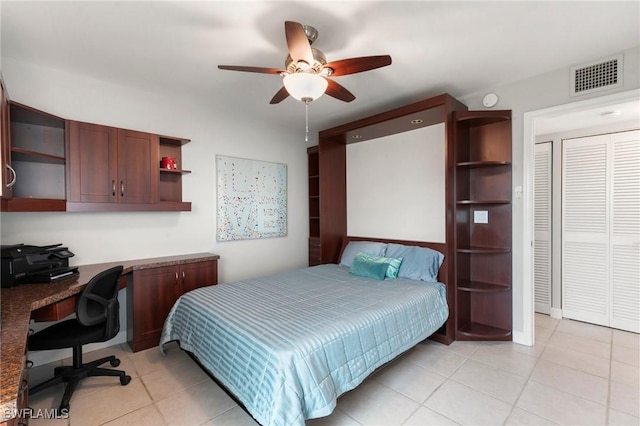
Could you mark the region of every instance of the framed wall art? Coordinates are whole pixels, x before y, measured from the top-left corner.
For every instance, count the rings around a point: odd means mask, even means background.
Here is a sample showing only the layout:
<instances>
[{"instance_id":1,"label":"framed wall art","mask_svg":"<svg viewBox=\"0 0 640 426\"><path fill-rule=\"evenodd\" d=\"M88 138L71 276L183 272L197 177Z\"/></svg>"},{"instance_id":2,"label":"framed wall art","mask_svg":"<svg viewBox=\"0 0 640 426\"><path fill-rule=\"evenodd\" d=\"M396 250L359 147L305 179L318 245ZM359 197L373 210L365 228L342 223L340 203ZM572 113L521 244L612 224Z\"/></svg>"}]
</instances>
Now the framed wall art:
<instances>
[{"instance_id":1,"label":"framed wall art","mask_svg":"<svg viewBox=\"0 0 640 426\"><path fill-rule=\"evenodd\" d=\"M287 165L278 163L218 155L216 159L217 181L217 241L224 241L278 237L287 236Z\"/></svg>"}]
</instances>

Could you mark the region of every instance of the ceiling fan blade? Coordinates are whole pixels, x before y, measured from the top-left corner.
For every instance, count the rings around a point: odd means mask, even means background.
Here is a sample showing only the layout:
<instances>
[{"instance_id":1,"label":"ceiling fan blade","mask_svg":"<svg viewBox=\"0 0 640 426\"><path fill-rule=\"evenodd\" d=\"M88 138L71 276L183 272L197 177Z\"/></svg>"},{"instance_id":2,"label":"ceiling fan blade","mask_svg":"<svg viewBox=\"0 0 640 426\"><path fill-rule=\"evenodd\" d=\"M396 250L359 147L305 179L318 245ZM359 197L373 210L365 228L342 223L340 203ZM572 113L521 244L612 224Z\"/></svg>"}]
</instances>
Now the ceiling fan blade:
<instances>
[{"instance_id":1,"label":"ceiling fan blade","mask_svg":"<svg viewBox=\"0 0 640 426\"><path fill-rule=\"evenodd\" d=\"M284 70L273 68L258 67L244 66L222 65L218 65L218 68L222 70L242 71L247 72L261 73L270 74L279 74L285 71Z\"/></svg>"},{"instance_id":2,"label":"ceiling fan blade","mask_svg":"<svg viewBox=\"0 0 640 426\"><path fill-rule=\"evenodd\" d=\"M271 99L270 104L276 104L287 98L289 94L285 87L283 87L274 95L275 96Z\"/></svg>"},{"instance_id":3,"label":"ceiling fan blade","mask_svg":"<svg viewBox=\"0 0 640 426\"><path fill-rule=\"evenodd\" d=\"M366 71L390 65L392 61L390 55L382 55L378 56L372 56L347 59L329 62L322 68L330 68L334 70L331 76L338 76L352 74Z\"/></svg>"},{"instance_id":4,"label":"ceiling fan blade","mask_svg":"<svg viewBox=\"0 0 640 426\"><path fill-rule=\"evenodd\" d=\"M328 95L345 102L350 102L354 100L355 96L345 88L341 85L330 79L325 79L329 82L325 93Z\"/></svg>"},{"instance_id":5,"label":"ceiling fan blade","mask_svg":"<svg viewBox=\"0 0 640 426\"><path fill-rule=\"evenodd\" d=\"M285 34L288 47L289 53L294 62L302 60L306 62L310 65L314 64L314 59L310 44L304 30L303 26L299 23L291 21L285 21Z\"/></svg>"}]
</instances>

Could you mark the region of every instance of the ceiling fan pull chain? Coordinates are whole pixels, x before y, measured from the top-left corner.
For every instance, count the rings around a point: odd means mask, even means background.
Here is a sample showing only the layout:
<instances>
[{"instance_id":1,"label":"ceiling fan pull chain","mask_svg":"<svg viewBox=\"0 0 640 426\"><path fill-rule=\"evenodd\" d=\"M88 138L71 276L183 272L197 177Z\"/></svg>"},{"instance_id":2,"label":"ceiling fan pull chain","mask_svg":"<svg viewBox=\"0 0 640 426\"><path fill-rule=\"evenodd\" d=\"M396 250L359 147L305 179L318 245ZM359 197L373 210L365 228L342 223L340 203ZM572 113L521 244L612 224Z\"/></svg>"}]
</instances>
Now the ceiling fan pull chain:
<instances>
[{"instance_id":1,"label":"ceiling fan pull chain","mask_svg":"<svg viewBox=\"0 0 640 426\"><path fill-rule=\"evenodd\" d=\"M309 127L308 124L308 110L309 100L307 97L304 102L305 102L305 142L308 142Z\"/></svg>"}]
</instances>

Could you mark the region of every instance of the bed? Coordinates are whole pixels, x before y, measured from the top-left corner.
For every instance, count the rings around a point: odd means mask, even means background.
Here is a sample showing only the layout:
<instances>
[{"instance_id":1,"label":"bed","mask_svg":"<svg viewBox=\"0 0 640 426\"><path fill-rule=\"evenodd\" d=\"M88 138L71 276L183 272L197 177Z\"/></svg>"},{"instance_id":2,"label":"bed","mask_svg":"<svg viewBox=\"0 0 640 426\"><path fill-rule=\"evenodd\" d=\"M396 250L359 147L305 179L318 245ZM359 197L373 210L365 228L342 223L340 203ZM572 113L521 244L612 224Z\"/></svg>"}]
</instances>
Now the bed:
<instances>
[{"instance_id":1,"label":"bed","mask_svg":"<svg viewBox=\"0 0 640 426\"><path fill-rule=\"evenodd\" d=\"M182 296L175 304L166 320L160 343L161 351L167 342L177 341L182 349L191 353L204 368L240 402L256 421L263 425L304 425L305 420L329 415L335 407L339 396L357 386L375 370L430 336L444 324L449 314L445 284L400 276L395 278L357 274L356 266L377 267L371 263L361 263L370 256L351 243L343 248L341 265L327 264L251 279L197 289Z\"/></svg>"}]
</instances>

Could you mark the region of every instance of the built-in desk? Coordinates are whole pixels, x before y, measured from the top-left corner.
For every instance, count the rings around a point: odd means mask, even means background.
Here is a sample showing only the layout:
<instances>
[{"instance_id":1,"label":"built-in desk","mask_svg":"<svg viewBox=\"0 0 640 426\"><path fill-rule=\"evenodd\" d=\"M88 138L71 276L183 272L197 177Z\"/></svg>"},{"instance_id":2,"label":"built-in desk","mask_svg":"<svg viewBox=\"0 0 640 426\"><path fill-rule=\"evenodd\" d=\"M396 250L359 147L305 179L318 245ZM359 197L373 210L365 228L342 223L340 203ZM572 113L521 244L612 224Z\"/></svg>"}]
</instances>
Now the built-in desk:
<instances>
[{"instance_id":1,"label":"built-in desk","mask_svg":"<svg viewBox=\"0 0 640 426\"><path fill-rule=\"evenodd\" d=\"M24 379L26 342L32 315L40 320L51 320L58 319L74 312L75 305L73 301L83 289L92 277L104 270L117 265L124 265L122 285L133 286L133 276L147 270L154 270L158 268L180 268L184 265L195 264L202 262L213 262L217 281L217 260L220 256L209 253L191 254L78 266L79 276L53 283L39 284L24 284L10 288L2 289L0 293L1 327L0 339L0 422L11 420L18 408L18 401L21 391L25 391Z\"/></svg>"}]
</instances>

